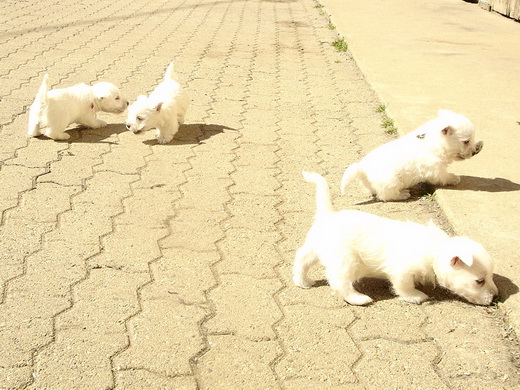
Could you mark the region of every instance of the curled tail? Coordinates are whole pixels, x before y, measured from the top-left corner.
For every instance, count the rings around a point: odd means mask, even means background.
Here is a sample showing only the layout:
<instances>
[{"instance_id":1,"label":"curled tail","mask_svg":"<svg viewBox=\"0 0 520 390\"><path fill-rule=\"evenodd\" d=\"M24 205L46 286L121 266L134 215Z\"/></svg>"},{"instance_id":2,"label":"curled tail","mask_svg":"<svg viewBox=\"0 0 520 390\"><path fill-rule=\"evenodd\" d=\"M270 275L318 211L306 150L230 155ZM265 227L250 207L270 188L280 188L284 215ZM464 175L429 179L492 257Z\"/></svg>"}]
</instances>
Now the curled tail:
<instances>
[{"instance_id":1,"label":"curled tail","mask_svg":"<svg viewBox=\"0 0 520 390\"><path fill-rule=\"evenodd\" d=\"M331 200L329 188L328 184L325 178L320 175L316 173L308 172L303 171L302 174L305 180L310 183L314 183L316 186L316 214L326 213L330 213L334 212L333 206Z\"/></svg>"},{"instance_id":2,"label":"curled tail","mask_svg":"<svg viewBox=\"0 0 520 390\"><path fill-rule=\"evenodd\" d=\"M358 163L354 163L349 166L345 171L342 177L340 187L342 196L343 195L345 195L345 189L348 183L359 175L360 171L359 169L360 167Z\"/></svg>"},{"instance_id":3,"label":"curled tail","mask_svg":"<svg viewBox=\"0 0 520 390\"><path fill-rule=\"evenodd\" d=\"M168 66L165 72L164 79L164 81L172 80L176 80L177 79L177 75L174 70L174 63L172 60Z\"/></svg>"},{"instance_id":4,"label":"curled tail","mask_svg":"<svg viewBox=\"0 0 520 390\"><path fill-rule=\"evenodd\" d=\"M30 108L29 113L28 135L33 136L37 136L41 134L39 130L42 113L42 109L47 103L47 94L49 90L48 81L48 74L44 74L43 79L38 91L32 104Z\"/></svg>"}]
</instances>

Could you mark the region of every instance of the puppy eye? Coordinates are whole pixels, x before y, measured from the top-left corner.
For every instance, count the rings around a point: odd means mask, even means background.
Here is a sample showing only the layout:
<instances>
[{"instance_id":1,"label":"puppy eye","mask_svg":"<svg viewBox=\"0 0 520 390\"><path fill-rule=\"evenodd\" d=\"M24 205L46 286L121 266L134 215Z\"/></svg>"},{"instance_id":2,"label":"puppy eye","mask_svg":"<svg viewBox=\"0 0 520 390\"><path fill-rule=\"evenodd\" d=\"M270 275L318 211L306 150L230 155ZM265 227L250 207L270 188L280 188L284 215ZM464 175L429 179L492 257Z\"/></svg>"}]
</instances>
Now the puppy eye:
<instances>
[{"instance_id":1,"label":"puppy eye","mask_svg":"<svg viewBox=\"0 0 520 390\"><path fill-rule=\"evenodd\" d=\"M468 145L470 141L468 140L464 141L463 142L464 145Z\"/></svg>"},{"instance_id":2,"label":"puppy eye","mask_svg":"<svg viewBox=\"0 0 520 390\"><path fill-rule=\"evenodd\" d=\"M144 119L140 116L138 116L135 118L139 121L142 121Z\"/></svg>"},{"instance_id":3,"label":"puppy eye","mask_svg":"<svg viewBox=\"0 0 520 390\"><path fill-rule=\"evenodd\" d=\"M120 97L119 96L114 99L116 100L120 100Z\"/></svg>"},{"instance_id":4,"label":"puppy eye","mask_svg":"<svg viewBox=\"0 0 520 390\"><path fill-rule=\"evenodd\" d=\"M476 283L479 285L483 285L485 283L485 279L478 279L480 280L476 280Z\"/></svg>"}]
</instances>

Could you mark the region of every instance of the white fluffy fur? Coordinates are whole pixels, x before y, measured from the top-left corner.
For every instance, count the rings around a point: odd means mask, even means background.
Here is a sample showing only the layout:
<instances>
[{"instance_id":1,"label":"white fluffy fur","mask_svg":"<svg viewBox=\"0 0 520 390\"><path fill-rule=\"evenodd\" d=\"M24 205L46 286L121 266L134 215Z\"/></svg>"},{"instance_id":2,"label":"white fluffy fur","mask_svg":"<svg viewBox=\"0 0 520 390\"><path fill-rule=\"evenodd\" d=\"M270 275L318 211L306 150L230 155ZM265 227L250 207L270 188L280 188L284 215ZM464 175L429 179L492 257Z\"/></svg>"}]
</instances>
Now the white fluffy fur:
<instances>
[{"instance_id":1,"label":"white fluffy fur","mask_svg":"<svg viewBox=\"0 0 520 390\"><path fill-rule=\"evenodd\" d=\"M49 90L47 73L45 74L42 83L30 108L29 113L28 135L35 137L41 135L44 128L43 134L55 140L66 140L70 138L69 134L65 133L66 128L73 123L77 123L94 128L107 126L105 122L96 118L96 112L101 111L115 113L121 113L128 107L128 102L121 94L118 88L113 84L106 82L97 83L91 86L83 83L66 88Z\"/></svg>"},{"instance_id":2,"label":"white fluffy fur","mask_svg":"<svg viewBox=\"0 0 520 390\"><path fill-rule=\"evenodd\" d=\"M307 275L309 268L319 260L326 267L326 275L330 285L349 303L355 305L366 305L373 299L356 291L355 282L366 277L386 278L391 282L394 292L403 300L414 303L420 303L428 299L427 295L415 288L416 284L437 283L473 303L481 305L489 305L498 291L493 281L493 262L486 250L478 243L463 237L450 237L432 223L427 226L411 222L401 222L358 211L346 210L334 212L330 198L329 188L325 179L316 173L303 172L305 180L316 184L316 203L317 209L314 223L308 233L302 247L297 250L295 258L293 280L296 285L303 288L310 288L314 282Z\"/></svg>"},{"instance_id":3,"label":"white fluffy fur","mask_svg":"<svg viewBox=\"0 0 520 390\"><path fill-rule=\"evenodd\" d=\"M136 134L153 128L157 128L157 139L159 144L165 144L170 142L179 128L179 125L184 123L186 112L190 102L190 98L180 85L175 79L177 78L173 70L173 63L170 63L165 73L163 81L156 87L149 96L140 95L136 101L129 106L126 128Z\"/></svg>"},{"instance_id":4,"label":"white fluffy fur","mask_svg":"<svg viewBox=\"0 0 520 390\"><path fill-rule=\"evenodd\" d=\"M360 162L352 164L345 170L341 182L341 191L344 195L344 189L351 180L357 179L374 195L382 201L401 200L409 198L411 193L406 189L420 182L427 182L437 185L457 185L460 181L459 177L447 171L448 165L454 161L467 159L480 152L483 145L482 141L476 143L474 139L474 127L467 117L448 110L439 110L438 117L424 124L414 131L398 139L379 146L366 155Z\"/></svg>"}]
</instances>

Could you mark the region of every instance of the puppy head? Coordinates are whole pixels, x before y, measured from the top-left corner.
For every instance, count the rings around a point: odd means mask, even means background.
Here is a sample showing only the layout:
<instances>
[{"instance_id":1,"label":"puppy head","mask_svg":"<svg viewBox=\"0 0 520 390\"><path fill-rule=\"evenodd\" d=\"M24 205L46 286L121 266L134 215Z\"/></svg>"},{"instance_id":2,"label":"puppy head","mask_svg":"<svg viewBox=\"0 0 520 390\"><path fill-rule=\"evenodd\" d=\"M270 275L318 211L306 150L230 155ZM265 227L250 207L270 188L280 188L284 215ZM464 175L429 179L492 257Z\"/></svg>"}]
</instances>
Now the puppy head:
<instances>
[{"instance_id":1,"label":"puppy head","mask_svg":"<svg viewBox=\"0 0 520 390\"><path fill-rule=\"evenodd\" d=\"M112 113L123 113L129 104L128 100L124 98L121 94L119 90L114 84L106 82L101 82L93 85L92 90L99 110L102 111Z\"/></svg>"},{"instance_id":2,"label":"puppy head","mask_svg":"<svg viewBox=\"0 0 520 390\"><path fill-rule=\"evenodd\" d=\"M140 95L135 102L128 107L128 114L126 122L126 128L136 134L142 131L145 131L156 127L162 108L162 103L153 102L147 97L143 95Z\"/></svg>"},{"instance_id":3,"label":"puppy head","mask_svg":"<svg viewBox=\"0 0 520 390\"><path fill-rule=\"evenodd\" d=\"M462 160L467 159L479 153L483 146L483 141L475 142L475 131L474 126L468 118L462 115L449 110L439 110L437 118L430 121L416 130L423 138L426 133L430 142L435 142L445 156L449 161Z\"/></svg>"},{"instance_id":4,"label":"puppy head","mask_svg":"<svg viewBox=\"0 0 520 390\"><path fill-rule=\"evenodd\" d=\"M492 259L486 250L479 244L469 239L462 237L447 238L440 248L436 260L435 271L439 284L448 289L472 303L480 305L490 305L494 297L498 294L498 290L493 280L493 263Z\"/></svg>"}]
</instances>

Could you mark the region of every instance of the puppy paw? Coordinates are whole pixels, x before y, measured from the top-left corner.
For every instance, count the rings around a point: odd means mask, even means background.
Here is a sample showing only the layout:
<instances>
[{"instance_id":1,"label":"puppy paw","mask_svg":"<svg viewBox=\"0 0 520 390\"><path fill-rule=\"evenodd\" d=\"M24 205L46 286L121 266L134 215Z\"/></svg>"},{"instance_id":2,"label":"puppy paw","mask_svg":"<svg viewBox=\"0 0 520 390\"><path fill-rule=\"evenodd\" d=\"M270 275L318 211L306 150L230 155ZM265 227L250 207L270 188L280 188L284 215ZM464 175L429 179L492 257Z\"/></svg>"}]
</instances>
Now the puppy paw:
<instances>
[{"instance_id":1,"label":"puppy paw","mask_svg":"<svg viewBox=\"0 0 520 390\"><path fill-rule=\"evenodd\" d=\"M46 133L45 135L50 138L57 141L65 141L69 139L70 137L70 135L64 132L62 133Z\"/></svg>"},{"instance_id":2,"label":"puppy paw","mask_svg":"<svg viewBox=\"0 0 520 390\"><path fill-rule=\"evenodd\" d=\"M159 144L165 144L169 143L173 139L173 135L168 135L168 136L161 134L160 133L157 137L157 140Z\"/></svg>"},{"instance_id":3,"label":"puppy paw","mask_svg":"<svg viewBox=\"0 0 520 390\"><path fill-rule=\"evenodd\" d=\"M345 299L349 304L354 305L361 306L369 304L373 302L373 299L366 295L359 293L353 293L346 296Z\"/></svg>"},{"instance_id":4,"label":"puppy paw","mask_svg":"<svg viewBox=\"0 0 520 390\"><path fill-rule=\"evenodd\" d=\"M460 177L454 174L450 174L448 178L447 179L446 184L449 185L456 185L460 183Z\"/></svg>"},{"instance_id":5,"label":"puppy paw","mask_svg":"<svg viewBox=\"0 0 520 390\"><path fill-rule=\"evenodd\" d=\"M95 127L96 128L106 127L107 125L107 123L105 121L101 120L97 120Z\"/></svg>"},{"instance_id":6,"label":"puppy paw","mask_svg":"<svg viewBox=\"0 0 520 390\"><path fill-rule=\"evenodd\" d=\"M411 195L409 191L407 190L403 190L396 193L395 192L390 194L387 193L383 194L378 194L377 197L380 200L384 202L391 201L400 201L409 199Z\"/></svg>"},{"instance_id":7,"label":"puppy paw","mask_svg":"<svg viewBox=\"0 0 520 390\"><path fill-rule=\"evenodd\" d=\"M411 195L409 190L404 190L400 192L398 197L397 200L405 200L409 199Z\"/></svg>"},{"instance_id":8,"label":"puppy paw","mask_svg":"<svg viewBox=\"0 0 520 390\"><path fill-rule=\"evenodd\" d=\"M429 299L428 295L427 295L422 292L418 290L413 291L405 294L401 294L399 297L400 299L410 303L419 304Z\"/></svg>"},{"instance_id":9,"label":"puppy paw","mask_svg":"<svg viewBox=\"0 0 520 390\"><path fill-rule=\"evenodd\" d=\"M307 289L313 286L315 282L314 280L306 277L303 277L296 275L293 277L293 281L296 286Z\"/></svg>"}]
</instances>

